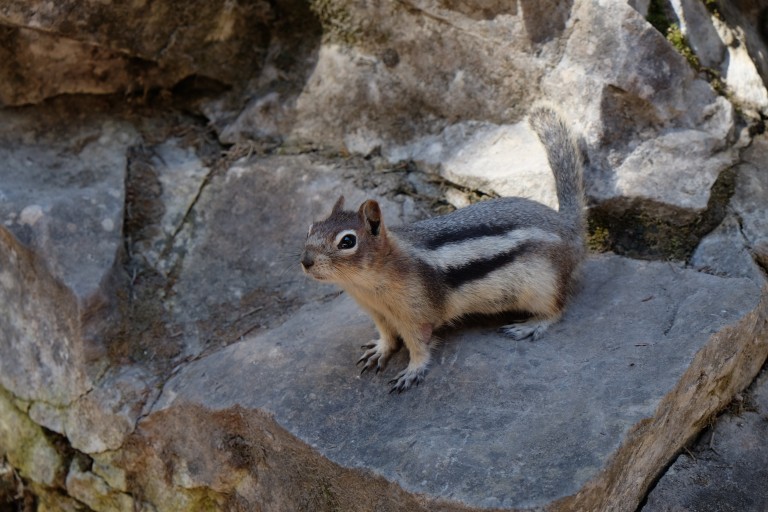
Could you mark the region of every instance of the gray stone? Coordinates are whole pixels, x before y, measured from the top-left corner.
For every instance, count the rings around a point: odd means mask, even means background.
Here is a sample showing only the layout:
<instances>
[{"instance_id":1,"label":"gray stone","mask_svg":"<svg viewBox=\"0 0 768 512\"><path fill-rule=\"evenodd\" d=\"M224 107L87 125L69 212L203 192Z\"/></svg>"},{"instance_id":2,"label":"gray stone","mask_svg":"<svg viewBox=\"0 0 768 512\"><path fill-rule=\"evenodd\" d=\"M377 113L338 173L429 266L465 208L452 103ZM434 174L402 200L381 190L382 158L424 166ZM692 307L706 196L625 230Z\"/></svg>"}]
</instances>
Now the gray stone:
<instances>
[{"instance_id":1,"label":"gray stone","mask_svg":"<svg viewBox=\"0 0 768 512\"><path fill-rule=\"evenodd\" d=\"M593 205L637 206L655 218L694 218L709 206L714 180L735 162L752 131L737 133L732 99L747 113L765 111L766 54L760 1L721 2L722 20L712 20L694 0L676 1L684 28L704 64L722 59L721 71L731 96L719 96L640 14L622 2L404 0L400 2L311 1L151 3L8 1L0 8L0 105L48 102L35 108L4 109L0 118L0 453L44 510L300 510L455 511L488 507L561 510L635 510L663 468L757 372L768 352L768 317L762 268L768 267L767 139L757 137L736 170L736 189L724 222L699 247L692 261L706 271L599 255L586 266L585 284L562 321L535 345L501 338L491 323L444 330L424 386L390 397L386 383L408 360L401 352L382 376L358 375L359 345L374 336L373 324L345 295L302 277L296 261L309 222L324 217L340 192L352 207L370 196L381 200L386 222L395 224L423 217L424 195L464 206L469 196L412 169L428 170L473 190L532 197L554 206L551 172L524 119L534 101L550 98L566 112L587 158L587 186ZM691 448L701 463L691 470L682 455L654 492L694 479L683 495L689 504L712 500L719 479L735 508L765 505L763 494L740 492L750 477L764 478L762 381L741 399L759 408L721 419L714 428L713 452ZM215 92L217 84L232 88L200 106L229 151L206 141L203 149L190 143L186 129L163 133L140 115L155 108L154 97L198 101L184 90ZM116 94L109 102L55 95ZM629 2L645 14L647 0ZM713 471L727 463L731 474Z\"/></svg>"},{"instance_id":2,"label":"gray stone","mask_svg":"<svg viewBox=\"0 0 768 512\"><path fill-rule=\"evenodd\" d=\"M723 140L699 130L672 131L644 142L624 160L616 170L612 181L592 188L604 200L620 198L625 201L629 197L650 200L688 210L701 211L707 207L711 187L721 172L736 163L739 154L734 151L719 151Z\"/></svg>"},{"instance_id":3,"label":"gray stone","mask_svg":"<svg viewBox=\"0 0 768 512\"><path fill-rule=\"evenodd\" d=\"M743 0L736 2L723 2L717 4L717 10L736 36L737 40L723 41L733 46L743 46L763 79L764 84L768 79L768 44L766 40L766 29L765 25L766 5L760 0Z\"/></svg>"},{"instance_id":4,"label":"gray stone","mask_svg":"<svg viewBox=\"0 0 768 512\"><path fill-rule=\"evenodd\" d=\"M723 415L690 450L680 455L649 495L642 512L758 512L768 509L768 488L765 484L768 479L768 401L768 375L764 372L752 387L748 395L749 403L733 402L736 412ZM737 395L737 399L745 400L744 395Z\"/></svg>"},{"instance_id":5,"label":"gray stone","mask_svg":"<svg viewBox=\"0 0 768 512\"><path fill-rule=\"evenodd\" d=\"M768 136L760 135L753 140L751 146L743 153L741 162L735 169L735 184L734 193L730 201L729 213L718 228L702 240L692 257L691 262L694 266L706 268L727 275L750 277L760 284L765 280L765 270L768 266L768 201Z\"/></svg>"},{"instance_id":6,"label":"gray stone","mask_svg":"<svg viewBox=\"0 0 768 512\"><path fill-rule=\"evenodd\" d=\"M302 92L292 106L290 136L327 143L365 154L380 148L390 160L413 159L432 168L459 184L505 194L528 195L551 204L553 197L547 177L540 186L538 177L547 174L541 164L541 152L520 124L532 102L555 97L582 137L589 164L588 191L593 200L627 206L641 204L654 216L663 216L670 207L697 214L706 208L710 189L720 172L735 163L733 107L696 74L672 46L631 7L620 2L598 6L590 1L505 9L416 0L408 10L398 6L344 5L345 20L334 19L331 8L321 20L339 30L349 30L342 43L321 45L317 63ZM428 55L413 50L414 37L430 48ZM263 114L254 112L254 126L272 126L272 121L257 122ZM397 64L389 67L384 56L398 54ZM371 27L367 19L380 20L376 28ZM551 9L545 17L536 9ZM271 106L270 115L282 110ZM487 57L478 62L477 53ZM332 119L322 112L334 112Z\"/></svg>"},{"instance_id":7,"label":"gray stone","mask_svg":"<svg viewBox=\"0 0 768 512\"><path fill-rule=\"evenodd\" d=\"M718 274L736 277L747 277L758 283L764 282L765 277L752 256L742 232L738 219L733 215L728 215L714 231L702 239L691 258L691 265L701 270Z\"/></svg>"},{"instance_id":8,"label":"gray stone","mask_svg":"<svg viewBox=\"0 0 768 512\"><path fill-rule=\"evenodd\" d=\"M701 65L713 69L720 69L727 52L726 47L713 23L712 17L704 3L698 0L671 0L670 3L679 21L679 28L694 52Z\"/></svg>"},{"instance_id":9,"label":"gray stone","mask_svg":"<svg viewBox=\"0 0 768 512\"><path fill-rule=\"evenodd\" d=\"M98 386L69 407L65 414L63 434L67 436L72 447L88 454L95 454L110 450L118 450L123 444L128 435L132 433L147 401L151 402L158 392L152 390L156 380L145 368L138 367L123 366L109 372L100 379Z\"/></svg>"},{"instance_id":10,"label":"gray stone","mask_svg":"<svg viewBox=\"0 0 768 512\"><path fill-rule=\"evenodd\" d=\"M592 258L586 267L584 287L560 323L539 343L514 343L488 328L444 332L434 363L423 386L401 395L388 395L386 382L406 361L404 353L395 358L382 376L359 375L354 365L359 345L375 335L371 323L346 296L325 304L308 305L283 326L233 345L188 365L169 381L147 421L172 414L180 407L199 406L205 411L258 410L274 415L277 424L341 467L366 469L410 491L475 507L528 508L546 506L554 510L634 509L659 469L698 430L698 425L726 403L734 392L750 382L768 351L765 334L766 306L756 285L746 279L725 279L660 263L643 263L610 256ZM192 467L210 455L186 453L185 467Z\"/></svg>"},{"instance_id":11,"label":"gray stone","mask_svg":"<svg viewBox=\"0 0 768 512\"><path fill-rule=\"evenodd\" d=\"M657 203L690 211L700 211L706 207L710 188L721 171L734 164L739 155L731 145L734 134L733 109L726 99L718 96L706 82L698 78L682 56L677 53L662 35L631 9L616 2L608 10L591 2L583 2L579 18L593 20L586 24L577 24L568 40L564 58L543 80L543 92L550 97L562 98L561 104L566 112L572 113L585 140L590 167L587 191L596 202L612 202L623 205L645 199L648 212L655 216L664 217L663 207L656 210ZM630 54L624 51L628 44L634 48ZM574 90L591 91L574 95Z\"/></svg>"},{"instance_id":12,"label":"gray stone","mask_svg":"<svg viewBox=\"0 0 768 512\"><path fill-rule=\"evenodd\" d=\"M336 293L333 287L309 281L301 274L298 258L309 224L327 216L338 195L345 195L348 208L355 208L369 197L380 200L385 217L394 223L413 220L424 213L402 197L395 201L384 196L392 190L385 185L377 188L375 172L365 190L342 176L362 178L363 172L350 167L346 172L337 162L301 156L276 156L238 161L223 174L215 176L202 192L193 217L177 236L182 242L175 245L179 255L178 276L165 306L172 312L172 321L183 331L188 353L196 353L212 338L219 343L233 341L253 329L270 327L284 321L299 305Z\"/></svg>"},{"instance_id":13,"label":"gray stone","mask_svg":"<svg viewBox=\"0 0 768 512\"><path fill-rule=\"evenodd\" d=\"M131 162L138 186L149 188L155 182L157 189L155 201L161 205L159 218L152 219L152 229L145 229L134 243L133 251L139 254L148 266L167 276L177 263L179 250L188 240L180 234L188 213L192 209L211 170L202 161L194 148L186 146L178 138L173 138L156 145L142 158L136 158Z\"/></svg>"},{"instance_id":14,"label":"gray stone","mask_svg":"<svg viewBox=\"0 0 768 512\"><path fill-rule=\"evenodd\" d=\"M88 368L86 362L99 360L105 350L100 335L103 325L110 322L118 275L115 271L123 246L122 233L126 148L137 141L136 131L129 124L97 114L72 118L53 106L28 113L24 111L5 112L0 119L0 229L0 303L5 304L0 313L0 322L6 335L0 340L0 383L18 397L41 400L53 405L68 404L90 388L91 375L99 373L105 360ZM64 126L69 136L63 140L56 135Z\"/></svg>"},{"instance_id":15,"label":"gray stone","mask_svg":"<svg viewBox=\"0 0 768 512\"><path fill-rule=\"evenodd\" d=\"M711 14L703 2L695 0L671 0L671 4L678 18L681 31L702 66L718 73L728 92L729 100L754 116L761 112L765 113L768 106L768 92L758 69L759 61L764 59L760 52L765 49L764 42L754 35L759 29L758 12L749 6L749 2L738 2L738 6L723 6L731 23L727 23L719 13L722 9L717 5L718 15ZM755 12L751 17L749 11Z\"/></svg>"},{"instance_id":16,"label":"gray stone","mask_svg":"<svg viewBox=\"0 0 768 512\"><path fill-rule=\"evenodd\" d=\"M768 202L768 135L763 134L753 140L752 144L744 153L741 164L737 167L737 177L735 190L731 203L734 212L738 215L742 231L750 246L755 247L768 243L768 210L766 206Z\"/></svg>"},{"instance_id":17,"label":"gray stone","mask_svg":"<svg viewBox=\"0 0 768 512\"><path fill-rule=\"evenodd\" d=\"M768 112L768 91L747 47L743 32L737 28L732 28L717 18L713 18L713 23L727 49L727 56L720 65L721 73L732 102L754 115Z\"/></svg>"}]
</instances>

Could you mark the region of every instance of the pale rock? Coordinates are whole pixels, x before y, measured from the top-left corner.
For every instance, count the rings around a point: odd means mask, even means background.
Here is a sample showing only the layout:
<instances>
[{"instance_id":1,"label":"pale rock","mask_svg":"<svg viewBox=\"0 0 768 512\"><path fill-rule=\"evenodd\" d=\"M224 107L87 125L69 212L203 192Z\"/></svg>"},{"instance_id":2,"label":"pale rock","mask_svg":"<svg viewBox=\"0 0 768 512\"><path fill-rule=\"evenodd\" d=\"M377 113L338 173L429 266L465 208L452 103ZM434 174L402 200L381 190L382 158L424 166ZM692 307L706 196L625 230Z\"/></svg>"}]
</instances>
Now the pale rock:
<instances>
[{"instance_id":1,"label":"pale rock","mask_svg":"<svg viewBox=\"0 0 768 512\"><path fill-rule=\"evenodd\" d=\"M663 216L665 208L671 207L695 213L706 207L710 188L719 174L737 160L739 151L733 147L734 125L733 105L717 95L705 81L697 78L688 64L656 30L629 7L620 3L601 4L585 2L579 4L579 16L592 22L577 25L567 41L564 56L557 66L543 81L543 90L548 96L562 98L561 107L574 121L575 131L584 138L588 163L587 192L598 203L618 200L627 205L638 199L648 199L662 203L660 211L651 203L646 203L646 210L654 216Z\"/></svg>"},{"instance_id":2,"label":"pale rock","mask_svg":"<svg viewBox=\"0 0 768 512\"><path fill-rule=\"evenodd\" d=\"M0 389L0 449L3 455L19 472L22 477L47 486L55 486L63 471L64 459L45 434L42 428L15 406L9 394L5 390Z\"/></svg>"},{"instance_id":3,"label":"pale rock","mask_svg":"<svg viewBox=\"0 0 768 512\"><path fill-rule=\"evenodd\" d=\"M721 40L711 15L702 1L698 0L671 0L670 4L678 18L680 30L693 50L701 65L714 69L720 69L726 54L726 41Z\"/></svg>"},{"instance_id":4,"label":"pale rock","mask_svg":"<svg viewBox=\"0 0 768 512\"><path fill-rule=\"evenodd\" d=\"M751 57L747 48L744 33L736 28L730 27L716 17L712 21L721 39L726 46L728 53L727 58L723 60L720 69L732 101L744 109L756 113L768 114L768 93L764 81Z\"/></svg>"},{"instance_id":5,"label":"pale rock","mask_svg":"<svg viewBox=\"0 0 768 512\"><path fill-rule=\"evenodd\" d=\"M700 0L671 0L671 4L678 18L682 32L702 66L717 71L725 84L731 101L756 116L760 113L765 114L768 108L768 91L762 78L753 56L760 53L762 43L755 37L749 37L748 32L754 29L755 23L728 23L719 16L712 15ZM733 11L743 10L749 12L749 7L743 4L735 9L727 5L723 6L729 17L739 18L747 12L734 15Z\"/></svg>"},{"instance_id":6,"label":"pale rock","mask_svg":"<svg viewBox=\"0 0 768 512\"><path fill-rule=\"evenodd\" d=\"M145 403L153 397L153 379L145 368L139 367L124 366L111 371L100 380L98 386L69 407L64 422L64 432L73 447L85 453L94 454L119 449L134 429Z\"/></svg>"},{"instance_id":7,"label":"pale rock","mask_svg":"<svg viewBox=\"0 0 768 512\"><path fill-rule=\"evenodd\" d=\"M648 199L694 211L702 211L707 207L709 192L720 172L736 163L739 154L735 151L717 152L723 140L716 138L705 132L697 130L682 130L668 133L647 141L640 145L616 170L614 183L610 190L601 195L602 198L620 197L624 198L633 196L644 199Z\"/></svg>"},{"instance_id":8,"label":"pale rock","mask_svg":"<svg viewBox=\"0 0 768 512\"><path fill-rule=\"evenodd\" d=\"M531 131L526 122L502 126L472 122L449 126L438 135L423 137L403 146L388 149L384 154L390 161L413 160L429 168L434 168L443 177L461 186L503 196L520 196L529 198L557 208L557 200L552 172L549 167L545 150L535 133Z\"/></svg>"},{"instance_id":9,"label":"pale rock","mask_svg":"<svg viewBox=\"0 0 768 512\"><path fill-rule=\"evenodd\" d=\"M100 477L87 469L81 460L75 458L71 464L66 479L66 490L70 496L87 505L90 509L96 512L135 512L137 508L132 497L128 494L114 490Z\"/></svg>"},{"instance_id":10,"label":"pale rock","mask_svg":"<svg viewBox=\"0 0 768 512\"><path fill-rule=\"evenodd\" d=\"M742 0L738 2L718 2L716 7L721 17L731 29L731 33L737 39L724 41L726 45L742 45L748 53L764 83L768 82L768 45L766 39L766 5L760 0Z\"/></svg>"}]
</instances>

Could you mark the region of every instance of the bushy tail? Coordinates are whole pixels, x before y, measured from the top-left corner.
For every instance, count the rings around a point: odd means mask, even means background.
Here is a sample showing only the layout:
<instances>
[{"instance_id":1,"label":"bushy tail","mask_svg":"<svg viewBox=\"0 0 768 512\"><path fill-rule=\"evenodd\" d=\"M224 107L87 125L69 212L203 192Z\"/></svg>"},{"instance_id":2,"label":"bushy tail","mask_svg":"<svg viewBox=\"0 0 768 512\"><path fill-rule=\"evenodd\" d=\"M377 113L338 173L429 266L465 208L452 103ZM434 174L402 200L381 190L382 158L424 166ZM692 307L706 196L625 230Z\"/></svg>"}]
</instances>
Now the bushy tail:
<instances>
[{"instance_id":1,"label":"bushy tail","mask_svg":"<svg viewBox=\"0 0 768 512\"><path fill-rule=\"evenodd\" d=\"M585 197L583 181L583 166L580 153L572 136L562 117L551 108L546 106L541 106L533 109L529 115L529 122L532 128L537 134L546 149L549 163L555 178L557 195L559 203L559 211L568 222L572 224L578 235L583 236L585 225L584 213L585 203Z\"/></svg>"}]
</instances>

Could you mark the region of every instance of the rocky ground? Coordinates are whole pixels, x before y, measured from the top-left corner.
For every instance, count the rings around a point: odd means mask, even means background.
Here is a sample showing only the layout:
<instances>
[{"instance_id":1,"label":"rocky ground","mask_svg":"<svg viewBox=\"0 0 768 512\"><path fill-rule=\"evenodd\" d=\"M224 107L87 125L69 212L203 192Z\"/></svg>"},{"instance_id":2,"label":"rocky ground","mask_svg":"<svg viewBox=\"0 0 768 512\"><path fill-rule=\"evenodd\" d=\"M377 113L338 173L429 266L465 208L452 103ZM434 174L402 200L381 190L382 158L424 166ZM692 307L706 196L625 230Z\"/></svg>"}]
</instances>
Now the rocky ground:
<instances>
[{"instance_id":1,"label":"rocky ground","mask_svg":"<svg viewBox=\"0 0 768 512\"><path fill-rule=\"evenodd\" d=\"M591 1L488 6L412 1L372 6L333 2L259 4L248 7L210 2L183 10L85 10L74 0L57 6L10 1L0 6L4 42L0 104L0 509L25 510L765 510L766 392L764 364L768 355L768 209L768 140L761 120L767 111L759 30L744 20L757 19L757 7L681 2L658 12L660 4L603 6ZM389 225L417 220L496 195L524 195L555 206L551 171L524 117L530 103L544 98L561 104L585 154L591 252L578 293L563 318L539 342L512 342L497 331L505 318L476 319L442 332L425 384L402 395L390 394L386 383L408 360L402 350L382 375L359 375L360 346L375 335L372 323L346 295L303 277L297 262L308 224L326 215L340 193L350 205L376 197ZM687 30L689 47L676 47L675 30ZM659 18L678 23L659 32Z\"/></svg>"}]
</instances>

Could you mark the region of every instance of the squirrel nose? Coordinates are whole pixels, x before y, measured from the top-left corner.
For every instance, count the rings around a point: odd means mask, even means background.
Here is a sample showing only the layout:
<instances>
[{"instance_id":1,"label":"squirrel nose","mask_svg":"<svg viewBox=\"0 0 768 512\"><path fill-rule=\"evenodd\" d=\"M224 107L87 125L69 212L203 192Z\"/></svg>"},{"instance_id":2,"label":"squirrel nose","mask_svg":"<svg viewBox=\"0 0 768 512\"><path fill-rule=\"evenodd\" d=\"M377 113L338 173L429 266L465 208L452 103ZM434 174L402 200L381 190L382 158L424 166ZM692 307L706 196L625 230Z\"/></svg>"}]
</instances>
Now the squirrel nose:
<instances>
[{"instance_id":1,"label":"squirrel nose","mask_svg":"<svg viewBox=\"0 0 768 512\"><path fill-rule=\"evenodd\" d=\"M301 264L302 266L305 270L310 268L315 264L314 260L311 256L311 255L306 252L302 253Z\"/></svg>"}]
</instances>

